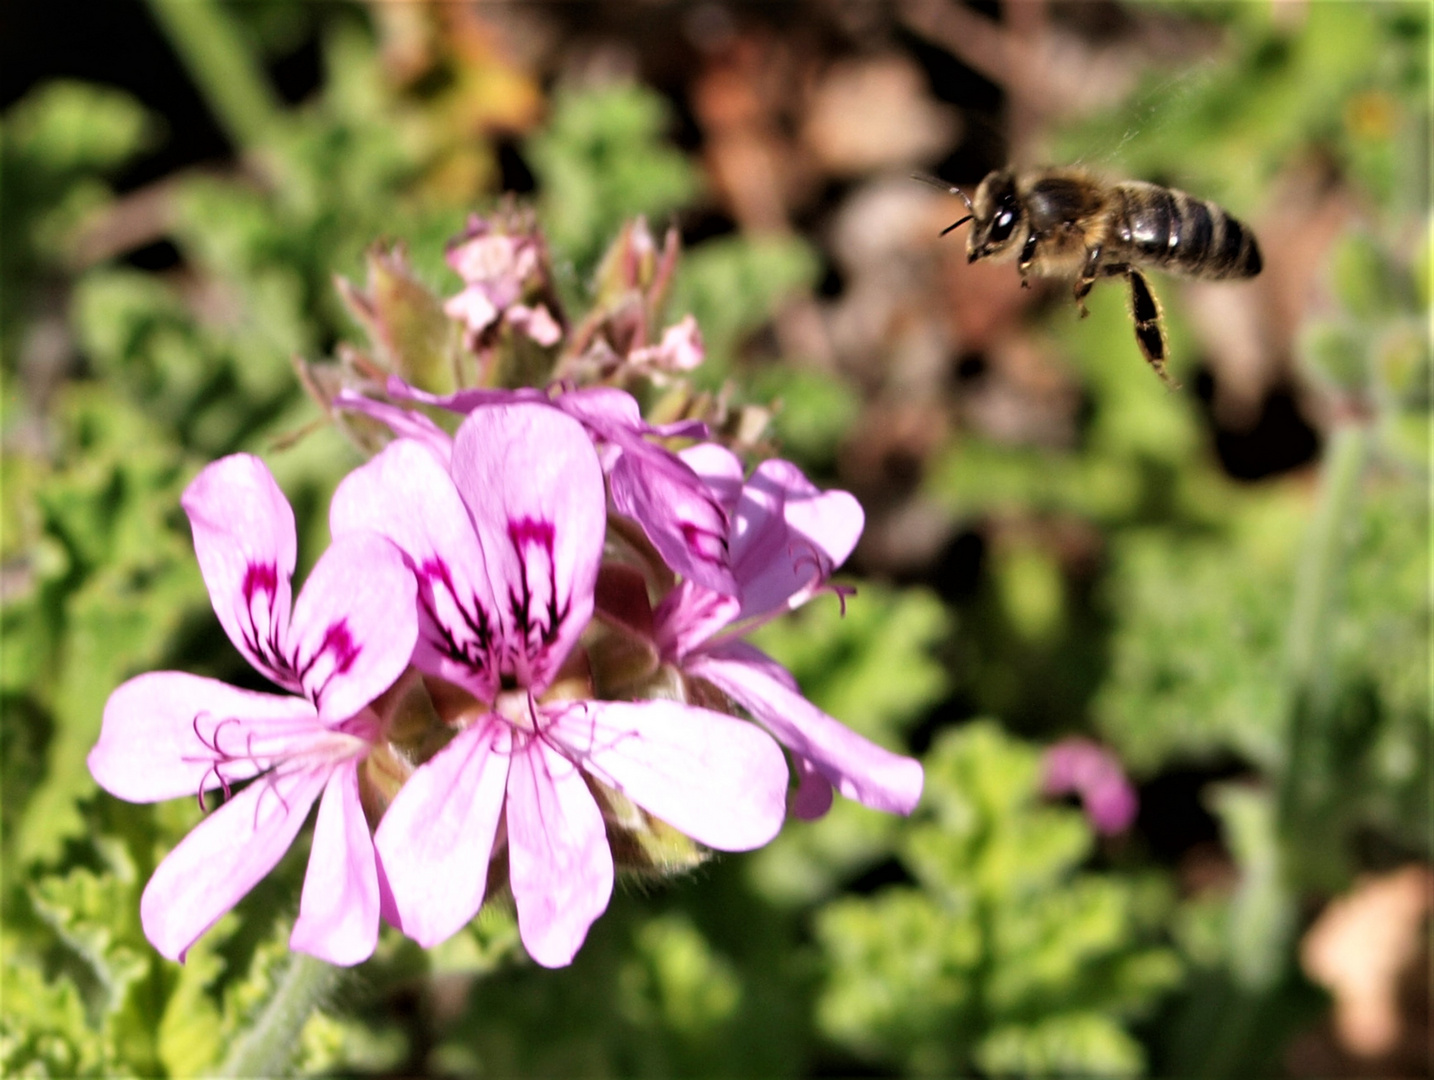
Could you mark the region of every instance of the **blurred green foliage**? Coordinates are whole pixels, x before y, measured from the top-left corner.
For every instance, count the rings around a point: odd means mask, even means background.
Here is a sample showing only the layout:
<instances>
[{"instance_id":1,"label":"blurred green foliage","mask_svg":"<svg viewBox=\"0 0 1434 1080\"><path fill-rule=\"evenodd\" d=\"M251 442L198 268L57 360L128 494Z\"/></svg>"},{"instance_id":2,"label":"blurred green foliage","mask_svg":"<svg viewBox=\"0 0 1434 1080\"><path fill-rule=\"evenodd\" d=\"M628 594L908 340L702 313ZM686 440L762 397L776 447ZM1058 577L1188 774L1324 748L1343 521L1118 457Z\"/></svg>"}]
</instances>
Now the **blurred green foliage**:
<instances>
[{"instance_id":1,"label":"blurred green foliage","mask_svg":"<svg viewBox=\"0 0 1434 1080\"><path fill-rule=\"evenodd\" d=\"M1036 748L1012 739L993 723L980 721L944 735L926 756L925 814L904 832L899 855L915 883L828 904L819 915L816 929L832 971L817 1014L824 1031L870 1056L898 1060L914 1075L963 1075L975 1067L987 1073L1024 1076L1129 1075L1143 1071L1144 1052L1122 1023L1149 1011L1156 996L1180 982L1180 963L1173 951L1155 944L1170 899L1157 879L1079 872L1093 845L1090 830L1077 811L1039 804L1040 757Z\"/></svg>"}]
</instances>

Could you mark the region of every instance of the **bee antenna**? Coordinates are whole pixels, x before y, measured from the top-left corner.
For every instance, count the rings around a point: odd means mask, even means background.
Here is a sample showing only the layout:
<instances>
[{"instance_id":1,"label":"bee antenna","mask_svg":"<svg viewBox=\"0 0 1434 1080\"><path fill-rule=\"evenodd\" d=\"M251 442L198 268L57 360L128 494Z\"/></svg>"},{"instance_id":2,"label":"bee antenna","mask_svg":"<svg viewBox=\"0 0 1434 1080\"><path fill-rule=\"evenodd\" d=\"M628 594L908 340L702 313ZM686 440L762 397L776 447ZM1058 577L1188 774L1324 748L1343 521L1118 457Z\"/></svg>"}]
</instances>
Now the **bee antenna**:
<instances>
[{"instance_id":1,"label":"bee antenna","mask_svg":"<svg viewBox=\"0 0 1434 1080\"><path fill-rule=\"evenodd\" d=\"M928 174L916 173L910 175L916 180L942 189L959 196L965 204L969 212L966 216L949 226L939 234L943 237L974 217L974 207L970 198L960 187L948 183Z\"/></svg>"}]
</instances>

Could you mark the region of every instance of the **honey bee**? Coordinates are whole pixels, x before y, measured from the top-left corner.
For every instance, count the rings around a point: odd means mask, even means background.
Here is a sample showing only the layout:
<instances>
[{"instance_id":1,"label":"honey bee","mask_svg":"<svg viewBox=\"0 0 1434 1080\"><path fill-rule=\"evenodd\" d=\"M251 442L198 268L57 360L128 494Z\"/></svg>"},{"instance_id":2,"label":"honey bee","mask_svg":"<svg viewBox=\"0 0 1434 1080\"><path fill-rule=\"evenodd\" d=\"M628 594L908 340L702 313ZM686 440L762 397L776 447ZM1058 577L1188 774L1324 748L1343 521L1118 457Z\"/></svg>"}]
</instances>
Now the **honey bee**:
<instances>
[{"instance_id":1,"label":"honey bee","mask_svg":"<svg viewBox=\"0 0 1434 1080\"><path fill-rule=\"evenodd\" d=\"M970 220L973 224L967 239L967 260L1016 258L1024 286L1029 276L1071 278L1081 317L1088 315L1084 301L1097 278L1124 276L1129 283L1136 340L1146 360L1168 385L1175 385L1165 370L1166 342L1159 304L1140 268L1155 267L1181 276L1207 280L1240 279L1256 276L1262 268L1261 254L1253 230L1220 207L1180 191L1145 182L1106 183L1078 168L1055 168L1018 172L1009 168L990 172L979 184L973 201L960 188L940 184L961 197L970 213L941 232L943 236Z\"/></svg>"}]
</instances>

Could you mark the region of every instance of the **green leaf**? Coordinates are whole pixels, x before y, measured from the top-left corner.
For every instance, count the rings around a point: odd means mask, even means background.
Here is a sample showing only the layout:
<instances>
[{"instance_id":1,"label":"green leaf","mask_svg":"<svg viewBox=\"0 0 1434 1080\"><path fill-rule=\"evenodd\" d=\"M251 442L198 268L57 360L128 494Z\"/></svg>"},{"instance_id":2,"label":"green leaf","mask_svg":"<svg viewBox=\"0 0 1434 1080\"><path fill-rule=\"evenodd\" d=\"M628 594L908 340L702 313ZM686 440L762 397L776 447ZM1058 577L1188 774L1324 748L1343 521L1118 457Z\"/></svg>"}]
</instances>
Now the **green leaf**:
<instances>
[{"instance_id":1,"label":"green leaf","mask_svg":"<svg viewBox=\"0 0 1434 1080\"><path fill-rule=\"evenodd\" d=\"M561 87L553 97L548 127L528 140L524 152L538 178L541 192L540 211L555 250L573 261L581 275L592 269L606 243L625 219L642 214L656 219L688 203L698 191L698 173L684 155L661 141L669 122L667 104L651 89L633 85L616 85L583 91Z\"/></svg>"},{"instance_id":2,"label":"green leaf","mask_svg":"<svg viewBox=\"0 0 1434 1080\"><path fill-rule=\"evenodd\" d=\"M1150 940L1168 901L1136 878L1078 870L1092 843L1089 827L1075 811L1038 802L1039 753L988 722L976 722L940 735L926 760L927 786L919 819L908 831L901 858L922 888L896 887L831 902L818 913L815 929L829 968L817 1015L824 1033L868 1058L899 1061L917 1074L948 1075L973 1068L1040 1074L1141 1072L1145 1057L1123 1023L1144 1013L1182 978L1176 954Z\"/></svg>"},{"instance_id":3,"label":"green leaf","mask_svg":"<svg viewBox=\"0 0 1434 1080\"><path fill-rule=\"evenodd\" d=\"M16 153L52 173L110 169L125 162L155 135L154 120L133 96L114 88L68 80L58 80L44 84L31 92L6 115L5 134L11 146L7 153Z\"/></svg>"},{"instance_id":4,"label":"green leaf","mask_svg":"<svg viewBox=\"0 0 1434 1080\"><path fill-rule=\"evenodd\" d=\"M7 946L4 1007L0 1014L0 1072L9 1077L72 1077L104 1075L104 1053L100 1036L89 1027L80 993L68 977L49 978L30 963L11 963L12 950Z\"/></svg>"},{"instance_id":5,"label":"green leaf","mask_svg":"<svg viewBox=\"0 0 1434 1080\"><path fill-rule=\"evenodd\" d=\"M1144 1071L1145 1055L1139 1043L1108 1016L1087 1012L1076 1012L1048 1018L1034 1024L1001 1026L982 1039L972 1055L977 1065L989 1074L1029 1077L1063 1077L1087 1075L1100 1077L1141 1075Z\"/></svg>"}]
</instances>

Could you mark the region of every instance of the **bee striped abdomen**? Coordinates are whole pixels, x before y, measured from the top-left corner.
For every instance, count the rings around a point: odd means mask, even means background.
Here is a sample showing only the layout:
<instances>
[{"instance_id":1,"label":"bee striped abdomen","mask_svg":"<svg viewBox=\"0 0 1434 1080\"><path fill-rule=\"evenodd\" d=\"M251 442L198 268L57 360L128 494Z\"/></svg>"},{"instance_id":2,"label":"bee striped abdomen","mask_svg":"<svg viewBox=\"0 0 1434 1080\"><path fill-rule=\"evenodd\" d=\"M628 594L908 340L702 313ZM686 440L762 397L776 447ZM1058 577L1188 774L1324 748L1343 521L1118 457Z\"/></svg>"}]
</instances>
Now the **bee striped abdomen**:
<instances>
[{"instance_id":1,"label":"bee striped abdomen","mask_svg":"<svg viewBox=\"0 0 1434 1080\"><path fill-rule=\"evenodd\" d=\"M1217 205L1193 197L1181 191L1143 183L1119 184L1125 208L1116 229L1133 262L1152 265L1189 277L1209 279L1245 278L1259 274L1263 262L1252 230Z\"/></svg>"}]
</instances>

